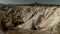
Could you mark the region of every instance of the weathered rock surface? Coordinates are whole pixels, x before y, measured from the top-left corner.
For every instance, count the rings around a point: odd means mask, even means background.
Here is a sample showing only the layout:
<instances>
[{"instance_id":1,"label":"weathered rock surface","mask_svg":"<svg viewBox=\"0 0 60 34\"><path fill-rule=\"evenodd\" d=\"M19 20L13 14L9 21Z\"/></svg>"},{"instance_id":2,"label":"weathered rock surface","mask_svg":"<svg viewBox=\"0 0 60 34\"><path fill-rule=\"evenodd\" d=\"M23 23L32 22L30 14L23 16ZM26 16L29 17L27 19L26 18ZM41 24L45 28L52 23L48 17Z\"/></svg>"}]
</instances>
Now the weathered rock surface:
<instances>
[{"instance_id":1,"label":"weathered rock surface","mask_svg":"<svg viewBox=\"0 0 60 34\"><path fill-rule=\"evenodd\" d=\"M21 33L21 34L53 34L54 32L56 32L57 26L60 21L60 6L44 6L43 4L42 6L17 6L17 7L10 8L10 9L4 12L0 11L0 15L2 15L0 19L2 18L6 18L7 23L6 24L7 24L7 26L11 26L11 23L13 25L12 23L18 21L24 22L24 23L17 26L15 28L19 28L20 30L17 30L17 31L16 30L12 30L12 31L15 31L15 34L20 34ZM8 14L8 17L4 17L4 14ZM34 27L36 28L36 30L34 30ZM33 31L30 32L30 30L33 30ZM10 32L12 32L10 31L8 32L9 33L11 34ZM24 29L21 31L21 29ZM19 16L19 18L17 18ZM25 29L27 29L26 31ZM25 30L25 32L23 32ZM22 28L20 29L20 28ZM28 31L29 30L29 31ZM19 33L18 33L19 32Z\"/></svg>"}]
</instances>

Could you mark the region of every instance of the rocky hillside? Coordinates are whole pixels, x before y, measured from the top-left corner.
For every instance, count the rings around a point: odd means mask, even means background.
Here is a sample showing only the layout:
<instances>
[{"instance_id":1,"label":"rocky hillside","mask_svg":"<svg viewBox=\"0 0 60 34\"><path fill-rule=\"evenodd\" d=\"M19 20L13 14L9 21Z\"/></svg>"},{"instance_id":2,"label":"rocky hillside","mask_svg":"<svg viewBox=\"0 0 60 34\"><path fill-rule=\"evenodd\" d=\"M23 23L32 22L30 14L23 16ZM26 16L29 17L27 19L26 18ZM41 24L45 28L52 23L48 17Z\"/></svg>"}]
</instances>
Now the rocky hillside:
<instances>
[{"instance_id":1,"label":"rocky hillside","mask_svg":"<svg viewBox=\"0 0 60 34\"><path fill-rule=\"evenodd\" d=\"M0 23L1 23L0 25L1 25L2 31L4 28L2 28L2 27L5 27L3 25L5 25L6 27L8 27L8 30L6 31L7 34L20 34L21 33L21 34L59 34L60 25L59 25L60 24L60 6L57 5L33 5L31 6L31 5L23 5L22 6L20 5L20 6L14 6L14 7L6 7L4 8L5 10L2 10L0 9ZM14 33L10 31L14 31ZM1 21L3 21L1 22ZM13 29L11 30L11 29ZM6 9L7 9L7 10ZM5 23L4 23L5 22ZM2 23L3 23L3 24ZM1 24L2 24L2 25ZM5 30L4 31L5 31Z\"/></svg>"}]
</instances>

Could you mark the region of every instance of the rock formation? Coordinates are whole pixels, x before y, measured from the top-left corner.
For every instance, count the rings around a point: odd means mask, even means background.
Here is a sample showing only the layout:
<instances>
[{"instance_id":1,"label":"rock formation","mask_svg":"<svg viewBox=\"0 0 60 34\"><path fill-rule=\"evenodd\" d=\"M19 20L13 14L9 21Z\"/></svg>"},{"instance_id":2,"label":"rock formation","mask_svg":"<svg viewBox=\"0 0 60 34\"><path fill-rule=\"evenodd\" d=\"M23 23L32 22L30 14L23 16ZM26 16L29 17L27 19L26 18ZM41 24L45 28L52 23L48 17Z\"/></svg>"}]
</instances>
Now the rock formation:
<instances>
[{"instance_id":1,"label":"rock formation","mask_svg":"<svg viewBox=\"0 0 60 34\"><path fill-rule=\"evenodd\" d=\"M2 15L2 16L0 16L0 19L3 19L3 18L7 20L5 20L6 21L6 26L9 27L12 25L12 27L14 27L14 29L17 29L17 31L20 33L22 32L24 34L22 31L26 30L25 31L28 31L28 32L25 32L26 34L54 34L55 32L57 32L57 25L59 24L60 21L60 6L50 6L48 5L48 6L45 6L43 5L41 6L40 5L38 6L39 5L29 6L29 5L28 6L16 6L16 7L9 8L8 10L3 12L0 9L0 15ZM14 25L17 25L14 27ZM21 31L21 29L24 29ZM20 29L18 30L18 28ZM32 32L30 32L31 30ZM15 32L17 34L17 33ZM13 30L14 31L14 30ZM16 30L15 31L16 31ZM29 31L28 30L29 30ZM29 33L28 32L29 32ZM33 32L33 33L32 33Z\"/></svg>"}]
</instances>

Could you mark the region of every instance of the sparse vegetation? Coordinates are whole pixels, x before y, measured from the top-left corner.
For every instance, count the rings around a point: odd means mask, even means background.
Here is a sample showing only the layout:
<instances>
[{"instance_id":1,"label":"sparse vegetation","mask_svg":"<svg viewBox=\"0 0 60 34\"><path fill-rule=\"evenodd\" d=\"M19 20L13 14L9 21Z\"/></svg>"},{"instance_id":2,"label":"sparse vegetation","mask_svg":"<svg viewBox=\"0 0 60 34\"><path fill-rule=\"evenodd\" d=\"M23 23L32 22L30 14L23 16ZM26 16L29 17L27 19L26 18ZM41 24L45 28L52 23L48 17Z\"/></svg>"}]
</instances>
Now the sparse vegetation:
<instances>
[{"instance_id":1,"label":"sparse vegetation","mask_svg":"<svg viewBox=\"0 0 60 34\"><path fill-rule=\"evenodd\" d=\"M57 26L57 33L55 34L60 34L60 21Z\"/></svg>"}]
</instances>

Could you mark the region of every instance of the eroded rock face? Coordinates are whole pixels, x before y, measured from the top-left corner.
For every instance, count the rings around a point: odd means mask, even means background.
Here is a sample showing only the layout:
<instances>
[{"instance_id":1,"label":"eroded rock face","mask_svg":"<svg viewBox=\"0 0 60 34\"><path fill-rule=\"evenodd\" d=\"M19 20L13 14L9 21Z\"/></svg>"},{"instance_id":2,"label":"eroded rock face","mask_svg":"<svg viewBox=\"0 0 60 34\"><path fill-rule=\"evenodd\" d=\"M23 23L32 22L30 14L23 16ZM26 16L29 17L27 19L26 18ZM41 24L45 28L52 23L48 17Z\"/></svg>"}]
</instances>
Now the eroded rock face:
<instances>
[{"instance_id":1,"label":"eroded rock face","mask_svg":"<svg viewBox=\"0 0 60 34\"><path fill-rule=\"evenodd\" d=\"M59 9L57 6L51 7L47 6L49 7L45 6L41 6L43 7L37 6L32 7L30 6L20 6L19 5L20 9L19 11L22 18L25 23L19 26L22 28L23 28L29 29L31 25L30 24L31 24L35 23L34 24L37 28L39 25L40 28L44 28L50 26L52 27L53 26L59 22L60 15L59 17L60 10L59 12L60 7ZM26 24L29 24L29 25L28 27ZM28 9L29 9L29 10L28 11ZM55 21L56 21L56 22L55 23ZM22 27L22 26L23 26L24 27Z\"/></svg>"},{"instance_id":2,"label":"eroded rock face","mask_svg":"<svg viewBox=\"0 0 60 34\"><path fill-rule=\"evenodd\" d=\"M14 25L12 24L17 23L18 25L14 28L19 28L31 30L38 30L40 33L38 34L45 34L43 33L48 34L53 34L54 31L56 31L57 24L60 22L60 6L18 6L14 8L10 8L6 13L5 12L1 12L0 10L1 13L0 14L2 14L3 16L1 16L1 17L5 18L3 17L4 15L5 14L7 14L10 16L5 16L7 17L6 20L7 21L9 22L5 23L10 25L8 27L12 25L10 24ZM18 23L17 22L17 21L21 21ZM14 9L14 10L13 11L13 9ZM9 19L8 20L8 18L9 18ZM36 28L37 29L35 29L35 28Z\"/></svg>"},{"instance_id":3,"label":"eroded rock face","mask_svg":"<svg viewBox=\"0 0 60 34\"><path fill-rule=\"evenodd\" d=\"M18 6L20 7L20 11L19 9L21 17L23 17L23 21L26 23L23 24L18 26L18 28L28 29L32 29L31 28L34 23L34 25L38 30L38 27L40 27L40 31L47 31L51 32L49 31L53 32L56 28L57 25L60 21L60 7L56 6L51 7L49 6L33 6L35 7L27 6ZM28 26L27 27L27 25L28 25Z\"/></svg>"}]
</instances>

